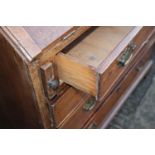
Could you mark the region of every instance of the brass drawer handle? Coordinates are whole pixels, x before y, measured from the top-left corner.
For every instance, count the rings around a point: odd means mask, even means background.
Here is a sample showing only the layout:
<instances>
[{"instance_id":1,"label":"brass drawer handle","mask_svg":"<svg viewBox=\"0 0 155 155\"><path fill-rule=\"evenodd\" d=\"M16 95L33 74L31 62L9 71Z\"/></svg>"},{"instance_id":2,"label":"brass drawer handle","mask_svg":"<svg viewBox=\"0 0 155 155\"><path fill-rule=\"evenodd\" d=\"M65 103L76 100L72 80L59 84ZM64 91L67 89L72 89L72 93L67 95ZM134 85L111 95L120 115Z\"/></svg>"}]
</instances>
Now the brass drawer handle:
<instances>
[{"instance_id":1,"label":"brass drawer handle","mask_svg":"<svg viewBox=\"0 0 155 155\"><path fill-rule=\"evenodd\" d=\"M83 107L84 110L88 111L92 110L95 106L96 104L95 97L90 97L92 98L89 98L86 102Z\"/></svg>"},{"instance_id":2,"label":"brass drawer handle","mask_svg":"<svg viewBox=\"0 0 155 155\"><path fill-rule=\"evenodd\" d=\"M136 43L135 45L133 42L129 44L124 51L122 55L118 60L118 65L122 67L127 65L130 61L131 60L133 55L133 51L136 47Z\"/></svg>"}]
</instances>

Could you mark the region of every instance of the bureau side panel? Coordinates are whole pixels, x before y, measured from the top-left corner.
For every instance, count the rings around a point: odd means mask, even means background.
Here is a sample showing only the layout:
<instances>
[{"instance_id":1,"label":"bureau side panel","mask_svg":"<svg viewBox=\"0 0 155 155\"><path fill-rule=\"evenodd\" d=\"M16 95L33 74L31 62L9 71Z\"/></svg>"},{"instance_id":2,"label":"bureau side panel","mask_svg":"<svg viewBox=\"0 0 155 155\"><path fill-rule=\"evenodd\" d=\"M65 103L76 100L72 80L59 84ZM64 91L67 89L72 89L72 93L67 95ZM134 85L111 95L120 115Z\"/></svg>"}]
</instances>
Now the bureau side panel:
<instances>
[{"instance_id":1,"label":"bureau side panel","mask_svg":"<svg viewBox=\"0 0 155 155\"><path fill-rule=\"evenodd\" d=\"M38 111L35 105L36 104L34 92L29 78L29 74L27 72L27 66L11 46L4 37L0 34L0 128L42 128L42 124L43 123L39 122L40 118Z\"/></svg>"}]
</instances>

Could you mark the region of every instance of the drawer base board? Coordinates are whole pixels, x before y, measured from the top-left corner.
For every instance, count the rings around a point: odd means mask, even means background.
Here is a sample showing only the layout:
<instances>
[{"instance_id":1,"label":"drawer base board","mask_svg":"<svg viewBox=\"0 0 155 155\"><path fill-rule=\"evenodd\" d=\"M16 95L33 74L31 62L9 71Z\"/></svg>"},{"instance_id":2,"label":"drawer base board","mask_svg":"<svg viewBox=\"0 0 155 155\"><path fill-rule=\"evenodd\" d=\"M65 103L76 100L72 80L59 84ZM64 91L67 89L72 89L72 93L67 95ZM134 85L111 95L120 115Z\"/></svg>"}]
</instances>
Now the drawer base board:
<instances>
[{"instance_id":1,"label":"drawer base board","mask_svg":"<svg viewBox=\"0 0 155 155\"><path fill-rule=\"evenodd\" d=\"M109 124L120 109L124 103L128 98L140 82L145 76L150 69L153 63L153 62L154 61L150 60L145 67L138 77L136 79L125 93L125 95L124 95L119 99L117 104L115 105L117 106L114 106L110 113L109 113L100 126L101 129L105 129Z\"/></svg>"}]
</instances>

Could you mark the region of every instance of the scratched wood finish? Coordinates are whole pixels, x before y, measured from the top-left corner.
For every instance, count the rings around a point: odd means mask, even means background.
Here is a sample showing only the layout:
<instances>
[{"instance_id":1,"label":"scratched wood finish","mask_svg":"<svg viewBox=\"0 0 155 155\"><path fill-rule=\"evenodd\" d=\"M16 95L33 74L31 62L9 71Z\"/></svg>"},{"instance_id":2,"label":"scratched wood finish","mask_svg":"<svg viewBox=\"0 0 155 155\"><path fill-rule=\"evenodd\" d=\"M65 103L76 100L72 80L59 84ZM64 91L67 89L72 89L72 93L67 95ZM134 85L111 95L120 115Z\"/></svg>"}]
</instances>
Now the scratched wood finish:
<instances>
[{"instance_id":1,"label":"scratched wood finish","mask_svg":"<svg viewBox=\"0 0 155 155\"><path fill-rule=\"evenodd\" d=\"M122 30L111 27L112 30L104 30L100 29L92 32L92 37L91 35L89 39L89 35L72 49L67 52L57 54L55 61L57 67L58 73L59 78L65 82L76 88L96 97L97 99L101 98L104 94L107 88L111 87L114 80L118 78L126 69L130 64L136 55L137 53L135 49L133 57L131 61L126 67L122 68L117 66L117 60L120 56L128 44L133 40L137 45L137 50L141 44L142 45L153 29L152 27L134 27L136 28L127 27ZM108 56L111 57L110 64L107 65L105 61L108 59ZM109 43L107 38L114 38L114 41ZM104 47L106 52L102 52L102 46L104 51ZM104 31L106 35L104 39ZM95 57L98 57L96 62ZM95 37L99 37L96 40ZM98 51L95 54L95 50ZM109 76L113 76L110 79ZM85 58L85 54L86 56L88 58ZM104 71L107 69L107 72Z\"/></svg>"}]
</instances>

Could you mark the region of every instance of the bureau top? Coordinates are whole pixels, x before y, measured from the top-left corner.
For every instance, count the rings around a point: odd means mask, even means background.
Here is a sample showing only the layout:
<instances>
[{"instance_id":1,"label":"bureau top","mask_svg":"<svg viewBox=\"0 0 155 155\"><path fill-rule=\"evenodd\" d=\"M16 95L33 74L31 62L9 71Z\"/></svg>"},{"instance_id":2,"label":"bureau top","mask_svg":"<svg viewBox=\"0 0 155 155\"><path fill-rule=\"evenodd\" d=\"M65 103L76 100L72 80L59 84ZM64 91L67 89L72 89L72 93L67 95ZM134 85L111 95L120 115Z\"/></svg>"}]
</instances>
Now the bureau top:
<instances>
[{"instance_id":1,"label":"bureau top","mask_svg":"<svg viewBox=\"0 0 155 155\"><path fill-rule=\"evenodd\" d=\"M47 62L45 61L50 58L50 59L73 41L81 35L86 31L92 27L90 26L25 26L21 27L17 26L11 26L7 27L0 27L0 32L7 40L11 44L17 49L16 51L27 60L30 62L34 60L38 59L43 62ZM118 35L117 36L121 35L121 32L123 32L123 29L127 29L127 27L121 28L120 26L120 29L122 29L120 33L119 32L115 27L109 27L109 29L105 28L104 32L101 33L104 33L103 37L105 38L98 41L102 41L101 45L103 44L108 46L113 49L113 41L115 41L115 38L113 34L113 33ZM142 27L135 27L132 31L127 37L127 41L128 40L132 39L132 36L142 29ZM110 39L111 38L112 38L109 44L106 40L107 33ZM119 40L116 40L116 44L120 42ZM122 46L125 47L124 43ZM99 36L101 35L99 31ZM109 43L109 39L107 38L107 39Z\"/></svg>"},{"instance_id":2,"label":"bureau top","mask_svg":"<svg viewBox=\"0 0 155 155\"><path fill-rule=\"evenodd\" d=\"M36 27L30 26L24 26L24 32L25 30L27 34L28 32L28 34L33 40L40 49L42 49L46 48L49 44L55 41L60 37L66 32L72 28L71 26L40 26Z\"/></svg>"},{"instance_id":3,"label":"bureau top","mask_svg":"<svg viewBox=\"0 0 155 155\"><path fill-rule=\"evenodd\" d=\"M41 53L49 47L51 47L59 43L61 39L62 40L67 38L64 37L66 36L70 33L73 33L74 31L79 29L80 31L79 27L67 26L24 26L22 27L13 26L9 27L1 27L0 31L7 39L8 40L15 44L20 50L25 57L30 61L32 60Z\"/></svg>"}]
</instances>

